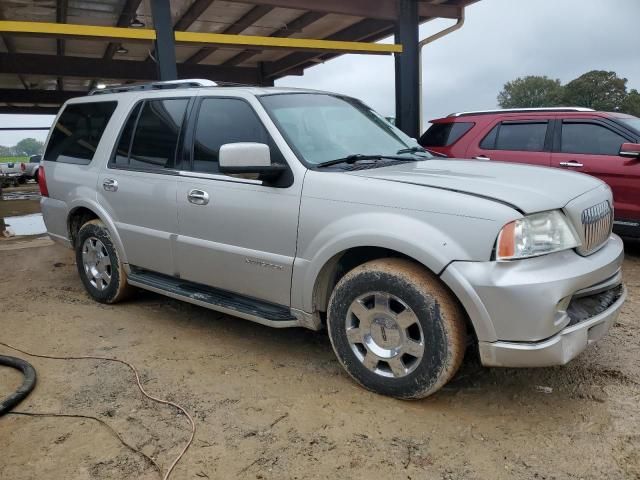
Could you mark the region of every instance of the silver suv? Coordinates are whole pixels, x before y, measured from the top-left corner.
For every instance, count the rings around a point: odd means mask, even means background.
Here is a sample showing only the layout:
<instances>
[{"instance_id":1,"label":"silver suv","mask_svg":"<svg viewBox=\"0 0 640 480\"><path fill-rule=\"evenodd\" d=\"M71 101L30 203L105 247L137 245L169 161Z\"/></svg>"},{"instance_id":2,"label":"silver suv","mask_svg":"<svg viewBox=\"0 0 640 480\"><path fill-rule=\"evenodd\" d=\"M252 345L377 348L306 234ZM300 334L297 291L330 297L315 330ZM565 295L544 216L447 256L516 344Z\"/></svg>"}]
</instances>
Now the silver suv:
<instances>
[{"instance_id":1,"label":"silver suv","mask_svg":"<svg viewBox=\"0 0 640 480\"><path fill-rule=\"evenodd\" d=\"M44 219L51 237L75 250L79 274L89 294L99 302L116 303L135 286L273 327L304 327L316 330L326 327L337 357L348 373L369 390L403 399L428 396L448 382L459 368L468 345L478 350L482 363L488 366L530 367L565 364L608 331L622 307L627 292L621 282L622 241L612 233L612 192L603 182L585 175L523 165L435 158L359 100L331 93L283 88L222 87L195 80L109 89L67 102L60 111L47 143L40 178Z\"/></svg>"}]
</instances>

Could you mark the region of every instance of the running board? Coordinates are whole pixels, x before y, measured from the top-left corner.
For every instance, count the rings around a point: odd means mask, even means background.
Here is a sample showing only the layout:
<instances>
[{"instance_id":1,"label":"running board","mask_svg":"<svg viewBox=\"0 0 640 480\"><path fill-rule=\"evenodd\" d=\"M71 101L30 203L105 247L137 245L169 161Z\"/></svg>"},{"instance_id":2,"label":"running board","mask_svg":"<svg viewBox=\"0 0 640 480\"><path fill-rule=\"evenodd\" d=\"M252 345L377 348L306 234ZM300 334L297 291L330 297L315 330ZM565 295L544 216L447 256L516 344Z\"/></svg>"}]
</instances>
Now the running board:
<instances>
[{"instance_id":1,"label":"running board","mask_svg":"<svg viewBox=\"0 0 640 480\"><path fill-rule=\"evenodd\" d=\"M274 328L302 327L313 328L308 322L305 314L294 316L295 310L279 305L236 294L197 283L131 266L131 270L128 276L128 284L137 287L227 314L239 317Z\"/></svg>"}]
</instances>

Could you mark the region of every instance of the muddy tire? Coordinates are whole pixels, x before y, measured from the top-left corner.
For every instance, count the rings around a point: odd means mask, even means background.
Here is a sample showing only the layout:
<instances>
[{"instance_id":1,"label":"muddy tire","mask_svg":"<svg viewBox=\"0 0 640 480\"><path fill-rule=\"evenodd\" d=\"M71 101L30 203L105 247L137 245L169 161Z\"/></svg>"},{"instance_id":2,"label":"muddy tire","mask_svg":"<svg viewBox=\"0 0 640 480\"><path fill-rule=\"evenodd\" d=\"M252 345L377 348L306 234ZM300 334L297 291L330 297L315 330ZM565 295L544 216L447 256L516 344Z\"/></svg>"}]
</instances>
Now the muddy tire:
<instances>
[{"instance_id":1,"label":"muddy tire","mask_svg":"<svg viewBox=\"0 0 640 480\"><path fill-rule=\"evenodd\" d=\"M80 228L76 241L76 262L79 274L85 288L91 297L99 302L111 304L116 303L126 298L131 292L132 288L128 285L126 273L117 251L113 244L108 230L102 221L96 219L87 222Z\"/></svg>"},{"instance_id":2,"label":"muddy tire","mask_svg":"<svg viewBox=\"0 0 640 480\"><path fill-rule=\"evenodd\" d=\"M331 343L340 362L348 373L364 387L377 393L404 399L423 398L436 392L452 378L462 363L466 344L465 314L457 300L438 278L422 266L406 259L388 258L368 262L347 273L336 285L329 302L327 323Z\"/></svg>"}]
</instances>

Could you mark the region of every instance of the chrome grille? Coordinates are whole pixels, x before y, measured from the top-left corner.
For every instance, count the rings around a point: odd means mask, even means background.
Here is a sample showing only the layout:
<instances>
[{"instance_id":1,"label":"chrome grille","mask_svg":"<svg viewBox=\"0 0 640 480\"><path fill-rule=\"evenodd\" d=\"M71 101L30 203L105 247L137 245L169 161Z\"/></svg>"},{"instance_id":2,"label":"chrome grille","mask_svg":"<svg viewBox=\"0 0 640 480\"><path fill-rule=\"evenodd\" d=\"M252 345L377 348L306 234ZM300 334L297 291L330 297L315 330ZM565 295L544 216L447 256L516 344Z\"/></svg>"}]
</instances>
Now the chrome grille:
<instances>
[{"instance_id":1,"label":"chrome grille","mask_svg":"<svg viewBox=\"0 0 640 480\"><path fill-rule=\"evenodd\" d=\"M583 211L581 217L583 229L583 241L582 246L577 250L583 255L588 255L596 250L607 240L611 233L613 225L613 210L608 201L606 201L588 208Z\"/></svg>"}]
</instances>

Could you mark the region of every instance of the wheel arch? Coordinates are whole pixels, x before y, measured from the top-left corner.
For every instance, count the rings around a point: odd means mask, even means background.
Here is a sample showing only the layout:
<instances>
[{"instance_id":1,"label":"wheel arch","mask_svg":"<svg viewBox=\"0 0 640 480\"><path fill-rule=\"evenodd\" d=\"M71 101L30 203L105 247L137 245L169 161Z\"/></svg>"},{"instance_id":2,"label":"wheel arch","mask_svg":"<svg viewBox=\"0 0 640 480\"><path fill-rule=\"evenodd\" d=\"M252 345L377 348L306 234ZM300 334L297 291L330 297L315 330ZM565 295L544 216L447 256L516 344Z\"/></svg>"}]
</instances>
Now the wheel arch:
<instances>
[{"instance_id":1,"label":"wheel arch","mask_svg":"<svg viewBox=\"0 0 640 480\"><path fill-rule=\"evenodd\" d=\"M67 218L67 227L68 237L73 248L75 248L75 241L80 227L89 220L96 219L101 220L105 225L123 263L127 265L126 254L124 250L123 245L115 224L105 210L98 204L94 202L86 202L84 201L73 204L70 209Z\"/></svg>"},{"instance_id":2,"label":"wheel arch","mask_svg":"<svg viewBox=\"0 0 640 480\"><path fill-rule=\"evenodd\" d=\"M483 329L483 325L476 325L468 309L468 305L460 298L446 279L415 257L394 249L376 246L360 246L349 248L337 253L327 260L318 273L313 286L312 303L314 312L319 312L324 322L330 297L337 283L351 270L369 261L384 258L403 258L411 261L419 265L437 277L456 300L465 314L465 321L468 333L473 339L477 339L477 328Z\"/></svg>"}]
</instances>

